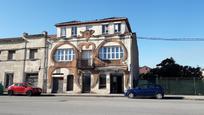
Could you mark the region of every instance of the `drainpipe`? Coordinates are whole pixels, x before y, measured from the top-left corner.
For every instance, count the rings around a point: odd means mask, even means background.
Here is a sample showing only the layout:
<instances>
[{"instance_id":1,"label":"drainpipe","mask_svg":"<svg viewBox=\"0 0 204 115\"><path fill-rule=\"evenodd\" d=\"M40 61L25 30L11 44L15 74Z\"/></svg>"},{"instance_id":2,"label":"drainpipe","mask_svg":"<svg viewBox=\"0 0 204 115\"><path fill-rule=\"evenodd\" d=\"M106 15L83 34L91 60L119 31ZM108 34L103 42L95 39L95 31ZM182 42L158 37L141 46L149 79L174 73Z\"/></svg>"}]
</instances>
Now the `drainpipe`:
<instances>
[{"instance_id":1,"label":"drainpipe","mask_svg":"<svg viewBox=\"0 0 204 115\"><path fill-rule=\"evenodd\" d=\"M46 93L47 91L47 76L48 62L48 45L49 45L47 41L48 35L49 34L45 31L43 31L44 37L44 47L45 45L44 54L44 63L43 67L44 65L43 69L44 67L43 74L43 92Z\"/></svg>"},{"instance_id":2,"label":"drainpipe","mask_svg":"<svg viewBox=\"0 0 204 115\"><path fill-rule=\"evenodd\" d=\"M22 74L23 72L23 77L22 82L26 81L25 80L25 76L26 78L25 73L26 64L27 50L27 42L28 42L26 37L29 36L27 35L29 34L24 32L22 37L25 41L24 48L24 54L23 65L23 69Z\"/></svg>"}]
</instances>

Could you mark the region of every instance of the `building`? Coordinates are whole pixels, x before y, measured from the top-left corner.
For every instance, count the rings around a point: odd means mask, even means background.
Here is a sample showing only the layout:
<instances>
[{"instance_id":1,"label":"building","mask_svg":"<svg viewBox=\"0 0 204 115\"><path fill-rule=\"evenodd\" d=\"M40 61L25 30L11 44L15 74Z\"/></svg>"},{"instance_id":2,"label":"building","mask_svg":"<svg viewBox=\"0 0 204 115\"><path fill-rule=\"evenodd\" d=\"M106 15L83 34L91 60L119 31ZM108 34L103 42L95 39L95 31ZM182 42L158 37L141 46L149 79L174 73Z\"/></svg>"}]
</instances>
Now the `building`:
<instances>
[{"instance_id":1,"label":"building","mask_svg":"<svg viewBox=\"0 0 204 115\"><path fill-rule=\"evenodd\" d=\"M25 32L22 37L12 38L4 38L0 39L0 71L0 83L1 81L6 89L7 87L15 82L30 82L34 85L46 89L46 83L43 82L46 81L47 72L45 68L47 62L45 56L47 51L46 48L47 34L45 31L44 34L29 35ZM45 84L44 86L42 85Z\"/></svg>"},{"instance_id":2,"label":"building","mask_svg":"<svg viewBox=\"0 0 204 115\"><path fill-rule=\"evenodd\" d=\"M144 67L140 67L139 70L139 74L145 74L150 72L151 68L147 66L142 66Z\"/></svg>"},{"instance_id":3,"label":"building","mask_svg":"<svg viewBox=\"0 0 204 115\"><path fill-rule=\"evenodd\" d=\"M49 50L48 63L48 87L47 91L54 93L88 93L103 94L118 93L122 93L126 90L134 85L134 81L136 80L139 73L138 52L136 34L132 32L130 25L127 18L116 18L112 17L114 18L109 18L84 22L80 21L73 21L60 23L56 24L57 36L55 39L50 39L51 46Z\"/></svg>"},{"instance_id":4,"label":"building","mask_svg":"<svg viewBox=\"0 0 204 115\"><path fill-rule=\"evenodd\" d=\"M64 22L56 24L57 35L47 35L47 31L42 34L30 35L24 33L22 37L12 38L0 39L0 81L6 87L15 82L30 82L39 87L43 88L44 92L53 93L65 93L69 94L76 93L92 93L99 94L122 93L129 88L135 86L135 82L138 78L139 71L138 50L136 34L132 32L130 25L127 18L119 17L115 17L111 18L89 21L76 21Z\"/></svg>"}]
</instances>

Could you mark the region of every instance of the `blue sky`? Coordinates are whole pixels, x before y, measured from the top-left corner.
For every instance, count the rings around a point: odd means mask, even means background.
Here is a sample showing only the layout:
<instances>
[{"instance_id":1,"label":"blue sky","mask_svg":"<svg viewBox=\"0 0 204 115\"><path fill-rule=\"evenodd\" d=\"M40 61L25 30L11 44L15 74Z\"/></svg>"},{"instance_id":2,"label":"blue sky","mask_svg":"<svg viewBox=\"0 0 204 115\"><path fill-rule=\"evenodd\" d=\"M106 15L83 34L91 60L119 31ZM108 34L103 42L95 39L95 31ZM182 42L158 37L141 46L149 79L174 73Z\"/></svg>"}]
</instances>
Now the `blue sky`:
<instances>
[{"instance_id":1,"label":"blue sky","mask_svg":"<svg viewBox=\"0 0 204 115\"><path fill-rule=\"evenodd\" d=\"M40 33L45 30L49 32L49 34L55 34L56 32L54 25L59 22L74 20L90 20L118 16L123 17L127 17L131 25L133 31L137 33L137 36L144 37L153 37L172 38L195 37L204 38L204 14L203 16L204 8L204 0L0 0L0 38L4 38L11 37L21 36L23 32L27 32L33 34ZM196 66L204 67L204 41L179 42L167 41L138 40L139 50L140 66L146 65L152 67L159 63L164 59L168 57L173 57L177 63L184 65Z\"/></svg>"}]
</instances>

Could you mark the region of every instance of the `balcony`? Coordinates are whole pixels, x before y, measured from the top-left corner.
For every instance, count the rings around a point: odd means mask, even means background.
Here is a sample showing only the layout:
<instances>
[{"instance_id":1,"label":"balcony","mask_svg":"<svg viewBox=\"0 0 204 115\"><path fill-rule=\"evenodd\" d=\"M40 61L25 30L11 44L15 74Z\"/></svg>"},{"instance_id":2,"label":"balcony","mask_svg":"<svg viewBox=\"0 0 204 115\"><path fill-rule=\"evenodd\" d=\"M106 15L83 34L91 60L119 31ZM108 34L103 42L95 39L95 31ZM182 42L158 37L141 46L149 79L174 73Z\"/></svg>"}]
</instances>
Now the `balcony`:
<instances>
[{"instance_id":1,"label":"balcony","mask_svg":"<svg viewBox=\"0 0 204 115\"><path fill-rule=\"evenodd\" d=\"M83 69L89 69L94 67L93 64L93 60L89 59L85 60L78 60L78 68Z\"/></svg>"}]
</instances>

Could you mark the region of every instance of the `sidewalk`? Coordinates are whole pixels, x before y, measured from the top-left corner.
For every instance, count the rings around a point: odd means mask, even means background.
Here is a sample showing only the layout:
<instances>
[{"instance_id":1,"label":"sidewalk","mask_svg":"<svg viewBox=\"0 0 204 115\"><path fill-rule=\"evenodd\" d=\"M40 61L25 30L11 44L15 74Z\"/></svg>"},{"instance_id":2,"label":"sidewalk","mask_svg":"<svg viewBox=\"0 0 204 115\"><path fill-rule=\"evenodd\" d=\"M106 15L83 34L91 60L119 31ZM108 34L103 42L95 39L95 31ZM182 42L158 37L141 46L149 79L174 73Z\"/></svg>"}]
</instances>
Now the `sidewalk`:
<instances>
[{"instance_id":1,"label":"sidewalk","mask_svg":"<svg viewBox=\"0 0 204 115\"><path fill-rule=\"evenodd\" d=\"M45 96L47 95L48 96L63 96L78 97L123 97L125 98L124 94L111 94L107 95L97 94L91 94L87 93L79 94L70 94L62 93L59 93L55 94L41 94ZM204 102L204 94L203 96L191 95L166 95L165 94L164 99L179 99L183 100L181 99L188 100L203 100Z\"/></svg>"},{"instance_id":2,"label":"sidewalk","mask_svg":"<svg viewBox=\"0 0 204 115\"><path fill-rule=\"evenodd\" d=\"M124 97L124 94L111 94L107 95L106 93L106 95L100 94L94 94L86 93L78 94L74 94L60 93L45 93L40 95L46 95L44 96L48 95L47 96L51 95L52 96L64 96L79 97Z\"/></svg>"},{"instance_id":3,"label":"sidewalk","mask_svg":"<svg viewBox=\"0 0 204 115\"><path fill-rule=\"evenodd\" d=\"M116 98L118 97L123 98L127 98L123 95L125 94L107 94L109 95L105 94L107 95L99 94L93 94L87 93L75 94L59 93L42 93L41 96L63 96L78 97L108 97L106 98L111 97L109 98L113 97L117 97ZM165 94L164 99L168 99L166 100L170 99L175 100L175 99L178 100L200 100L204 101L204 95L166 95ZM7 96L7 94L5 91L3 95L6 96Z\"/></svg>"},{"instance_id":4,"label":"sidewalk","mask_svg":"<svg viewBox=\"0 0 204 115\"><path fill-rule=\"evenodd\" d=\"M168 99L179 99L192 100L203 100L204 102L204 95L201 96L197 95L165 95L165 98Z\"/></svg>"}]
</instances>

